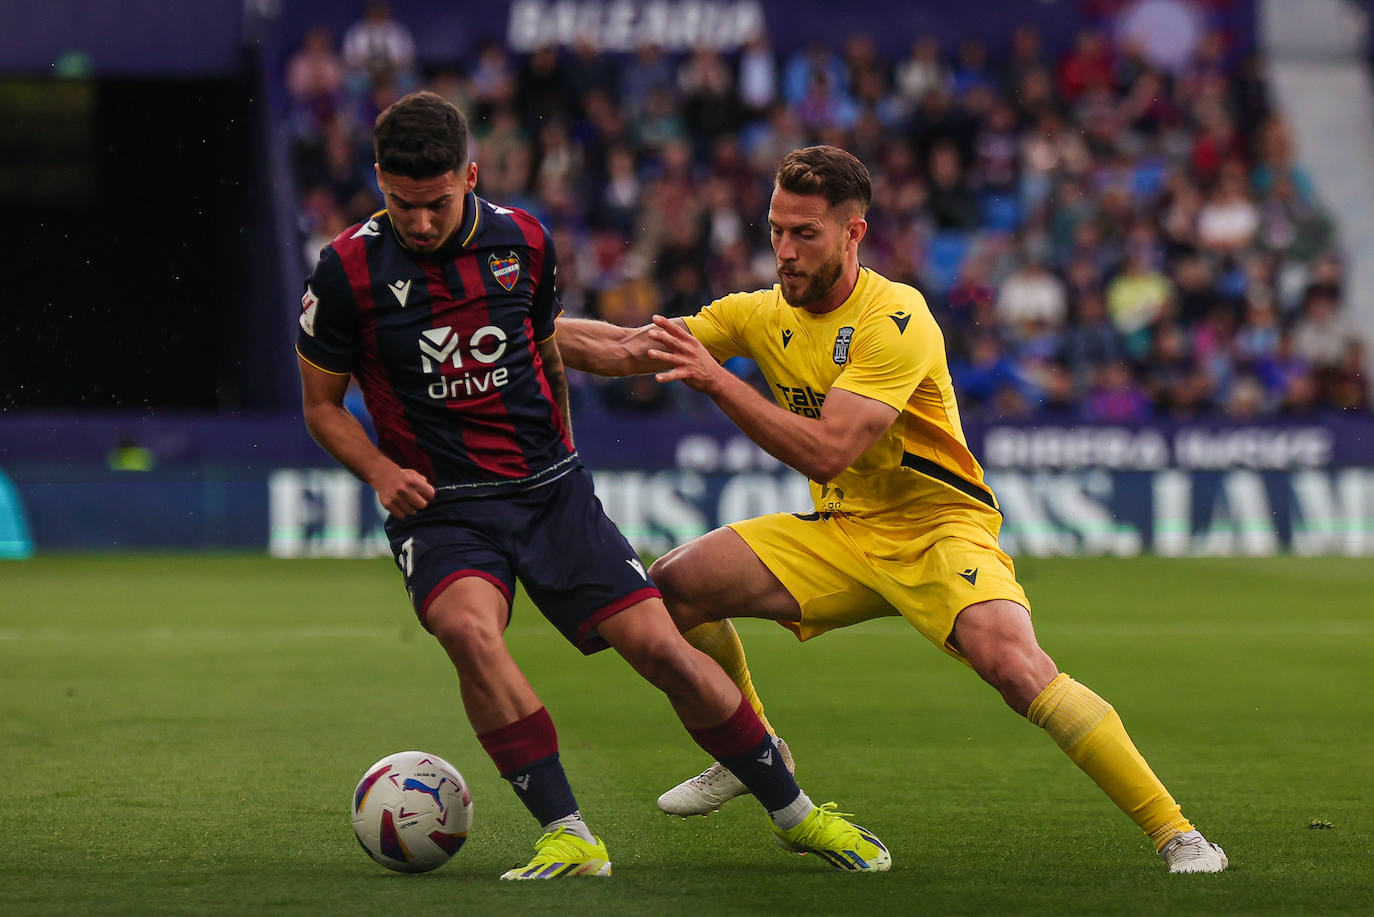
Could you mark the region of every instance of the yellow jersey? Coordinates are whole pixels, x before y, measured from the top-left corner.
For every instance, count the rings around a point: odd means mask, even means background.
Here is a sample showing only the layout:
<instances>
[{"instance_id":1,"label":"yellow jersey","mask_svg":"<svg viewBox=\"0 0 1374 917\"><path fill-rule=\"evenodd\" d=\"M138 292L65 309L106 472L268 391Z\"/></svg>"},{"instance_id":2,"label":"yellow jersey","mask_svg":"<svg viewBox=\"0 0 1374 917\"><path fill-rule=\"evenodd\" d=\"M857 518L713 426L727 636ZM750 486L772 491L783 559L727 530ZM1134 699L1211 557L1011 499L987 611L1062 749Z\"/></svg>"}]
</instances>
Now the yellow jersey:
<instances>
[{"instance_id":1,"label":"yellow jersey","mask_svg":"<svg viewBox=\"0 0 1374 917\"><path fill-rule=\"evenodd\" d=\"M901 412L893 425L831 483L810 482L816 512L855 515L876 523L935 525L956 522L971 523L995 535L1000 527L1000 511L964 436L946 357L943 336L922 295L910 286L889 280L863 267L854 290L838 309L819 315L787 304L777 285L767 290L726 295L686 319L687 328L718 361L741 355L757 362L779 406L804 416L819 417L826 397L834 387L877 400Z\"/></svg>"}]
</instances>

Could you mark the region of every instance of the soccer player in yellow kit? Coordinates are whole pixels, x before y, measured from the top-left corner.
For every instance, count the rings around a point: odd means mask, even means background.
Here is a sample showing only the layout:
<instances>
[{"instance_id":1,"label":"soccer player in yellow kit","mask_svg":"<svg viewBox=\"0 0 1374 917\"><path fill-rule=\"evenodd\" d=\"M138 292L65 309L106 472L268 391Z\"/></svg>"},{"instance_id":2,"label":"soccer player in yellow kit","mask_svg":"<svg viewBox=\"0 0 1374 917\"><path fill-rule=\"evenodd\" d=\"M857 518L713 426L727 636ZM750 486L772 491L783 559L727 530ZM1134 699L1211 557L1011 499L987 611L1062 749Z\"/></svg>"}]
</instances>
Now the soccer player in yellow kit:
<instances>
[{"instance_id":1,"label":"soccer player in yellow kit","mask_svg":"<svg viewBox=\"0 0 1374 917\"><path fill-rule=\"evenodd\" d=\"M973 668L1016 711L1041 728L1150 837L1172 872L1219 872L1229 864L1223 850L1198 833L1138 752L1112 705L1062 672L1037 643L1025 594L1016 579L1012 560L998 548L1001 512L963 435L940 330L920 293L861 266L857 257L872 189L867 171L855 157L835 147L818 146L789 153L778 168L768 216L779 281L772 289L723 296L694 316L628 329L594 321L559 319L557 338L566 364L605 376L655 372L659 382L680 381L704 393L759 446L810 478L814 512L772 514L719 528L668 553L651 568L672 615L691 643L716 658L762 714L731 616L779 620L802 640L871 618L900 615L938 647ZM746 790L715 765L662 796L659 806L678 814L702 814ZM754 358L772 390L771 402L720 365L732 355Z\"/></svg>"}]
</instances>

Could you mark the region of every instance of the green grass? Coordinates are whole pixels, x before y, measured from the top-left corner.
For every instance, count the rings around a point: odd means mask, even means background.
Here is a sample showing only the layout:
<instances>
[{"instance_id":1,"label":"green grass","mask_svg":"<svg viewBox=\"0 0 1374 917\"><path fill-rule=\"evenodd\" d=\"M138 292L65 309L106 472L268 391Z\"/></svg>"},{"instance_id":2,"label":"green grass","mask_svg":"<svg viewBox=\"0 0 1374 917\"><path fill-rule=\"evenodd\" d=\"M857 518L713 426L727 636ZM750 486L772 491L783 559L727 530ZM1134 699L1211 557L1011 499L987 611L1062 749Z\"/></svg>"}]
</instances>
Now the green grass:
<instances>
[{"instance_id":1,"label":"green grass","mask_svg":"<svg viewBox=\"0 0 1374 917\"><path fill-rule=\"evenodd\" d=\"M448 661L414 622L389 561L286 561L252 557L43 557L0 568L0 914L565 914L1316 914L1369 913L1374 904L1374 732L1374 565L1362 560L1028 560L1021 565L1043 643L1059 664L1114 703L1141 749L1193 819L1228 851L1234 868L1221 876L1168 876L1143 837L1039 731L1008 712L992 692L899 621L868 623L799 646L784 630L758 621L740 625L770 716L797 753L801 783L817 801L836 799L891 846L895 866L888 876L846 875L773 846L758 808L741 800L708 819L667 819L653 807L657 793L705 764L660 697L609 653L584 660L523 602L508 633L511 646L558 723L565 764L591 826L607 840L616 865L611 880L509 885L495 876L526 858L537 831L469 733ZM432 874L405 877L380 869L355 846L347 816L349 795L363 767L386 753L416 747L445 756L466 774L477 802L473 838L453 862ZM1334 823L1333 830L1309 830L1317 817Z\"/></svg>"}]
</instances>

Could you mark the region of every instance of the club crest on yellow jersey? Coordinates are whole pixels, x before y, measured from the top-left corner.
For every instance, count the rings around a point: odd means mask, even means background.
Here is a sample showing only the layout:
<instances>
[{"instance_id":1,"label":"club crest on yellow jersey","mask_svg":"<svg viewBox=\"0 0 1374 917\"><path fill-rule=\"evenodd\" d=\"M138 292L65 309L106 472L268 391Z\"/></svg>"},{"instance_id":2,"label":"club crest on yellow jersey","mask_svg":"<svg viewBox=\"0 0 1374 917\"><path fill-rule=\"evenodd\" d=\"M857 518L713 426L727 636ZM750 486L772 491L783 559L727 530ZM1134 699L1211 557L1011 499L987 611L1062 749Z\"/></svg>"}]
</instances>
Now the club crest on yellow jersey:
<instances>
[{"instance_id":1,"label":"club crest on yellow jersey","mask_svg":"<svg viewBox=\"0 0 1374 917\"><path fill-rule=\"evenodd\" d=\"M835 341L832 357L835 365L844 365L848 360L850 345L854 330L853 326L846 326L839 329Z\"/></svg>"}]
</instances>

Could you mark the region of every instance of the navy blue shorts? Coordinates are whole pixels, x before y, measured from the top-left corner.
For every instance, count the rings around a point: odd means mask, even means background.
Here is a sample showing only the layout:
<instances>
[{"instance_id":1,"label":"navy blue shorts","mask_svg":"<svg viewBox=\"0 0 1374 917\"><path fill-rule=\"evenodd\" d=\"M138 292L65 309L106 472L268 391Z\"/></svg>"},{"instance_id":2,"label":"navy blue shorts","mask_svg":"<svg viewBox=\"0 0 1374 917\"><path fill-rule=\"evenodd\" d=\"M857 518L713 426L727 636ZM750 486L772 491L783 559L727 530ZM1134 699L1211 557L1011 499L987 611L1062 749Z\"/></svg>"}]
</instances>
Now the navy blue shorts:
<instances>
[{"instance_id":1,"label":"navy blue shorts","mask_svg":"<svg viewBox=\"0 0 1374 917\"><path fill-rule=\"evenodd\" d=\"M389 517L385 526L393 553L422 626L429 606L448 585L463 577L478 576L496 585L511 603L517 578L543 615L573 644L589 655L608 646L595 630L599 622L643 600L661 595L633 549L604 511L593 490L591 474L580 466L553 481L531 490L505 495L440 500L405 518Z\"/></svg>"}]
</instances>

